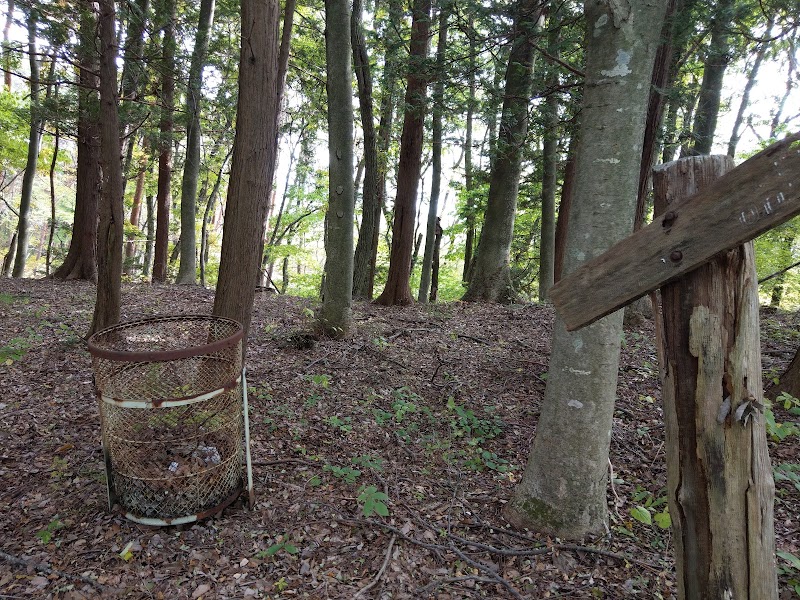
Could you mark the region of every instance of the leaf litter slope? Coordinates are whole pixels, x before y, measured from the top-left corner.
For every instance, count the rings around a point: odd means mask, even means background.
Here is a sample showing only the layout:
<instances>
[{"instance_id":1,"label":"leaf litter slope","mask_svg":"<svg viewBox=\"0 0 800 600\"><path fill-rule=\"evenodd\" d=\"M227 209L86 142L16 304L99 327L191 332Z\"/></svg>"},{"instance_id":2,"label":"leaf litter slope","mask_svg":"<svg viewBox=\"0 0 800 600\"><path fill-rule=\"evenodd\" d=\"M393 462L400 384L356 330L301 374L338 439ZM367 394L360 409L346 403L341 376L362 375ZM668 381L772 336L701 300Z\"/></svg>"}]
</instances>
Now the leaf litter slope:
<instances>
[{"instance_id":1,"label":"leaf litter slope","mask_svg":"<svg viewBox=\"0 0 800 600\"><path fill-rule=\"evenodd\" d=\"M316 339L309 333L314 305L305 299L258 294L247 363L252 447L257 504L251 511L240 500L218 516L198 523L166 528L139 526L107 511L98 415L89 356L82 338L91 320L94 287L85 283L0 279L0 444L0 594L10 597L53 598L548 598L668 597L675 592L669 531L640 521L662 513L666 473L657 366L650 323L626 329L611 450L614 485L609 488L610 533L602 538L574 545L507 528L500 513L524 467L546 381L553 310L535 305L502 306L458 303L400 308L355 304L353 334L343 340ZM194 287L130 284L123 289L124 321L153 315L211 313L213 292ZM794 315L776 314L765 319L765 373L780 372L796 346ZM789 482L778 482L776 517L779 550L798 554L799 491ZM795 438L771 447L774 462L797 462L798 446Z\"/></svg>"}]
</instances>

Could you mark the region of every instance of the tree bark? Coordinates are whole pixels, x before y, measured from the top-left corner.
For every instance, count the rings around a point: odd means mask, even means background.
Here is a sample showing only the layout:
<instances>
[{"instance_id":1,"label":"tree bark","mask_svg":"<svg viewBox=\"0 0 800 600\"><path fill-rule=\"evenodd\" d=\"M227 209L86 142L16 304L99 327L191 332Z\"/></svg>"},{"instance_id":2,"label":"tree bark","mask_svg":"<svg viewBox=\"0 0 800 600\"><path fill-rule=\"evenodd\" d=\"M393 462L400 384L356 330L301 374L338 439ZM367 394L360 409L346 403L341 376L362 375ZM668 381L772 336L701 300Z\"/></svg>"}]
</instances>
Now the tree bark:
<instances>
[{"instance_id":1,"label":"tree bark","mask_svg":"<svg viewBox=\"0 0 800 600\"><path fill-rule=\"evenodd\" d=\"M166 282L169 244L169 226L171 195L172 155L172 138L174 126L174 97L175 55L176 47L174 26L176 10L176 0L163 0L160 17L163 21L162 62L163 66L161 88L161 111L156 208L156 230L152 281L162 283Z\"/></svg>"},{"instance_id":2,"label":"tree bark","mask_svg":"<svg viewBox=\"0 0 800 600\"><path fill-rule=\"evenodd\" d=\"M427 55L431 6L431 0L415 0L413 11L409 68L405 100L405 114L400 146L397 188L394 210L389 270L385 289L374 302L384 305L408 305L413 303L410 287L411 261L413 247L417 193L420 176L426 99L427 76L424 70L424 62Z\"/></svg>"},{"instance_id":3,"label":"tree bark","mask_svg":"<svg viewBox=\"0 0 800 600\"><path fill-rule=\"evenodd\" d=\"M352 9L351 32L354 69L356 75L364 149L364 174L362 200L362 217L354 257L353 297L357 299L368 299L371 293L374 270L373 239L376 239L380 224L381 204L382 198L379 193L378 152L377 136L375 131L372 83L371 71L364 38L362 19L362 0L354 0Z\"/></svg>"},{"instance_id":4,"label":"tree bark","mask_svg":"<svg viewBox=\"0 0 800 600\"><path fill-rule=\"evenodd\" d=\"M146 170L146 164L142 164L137 175L129 223L133 227L138 227L141 210ZM123 267L125 274L130 274L134 272L135 245L135 236L131 235L125 245L125 251Z\"/></svg>"},{"instance_id":5,"label":"tree bark","mask_svg":"<svg viewBox=\"0 0 800 600\"><path fill-rule=\"evenodd\" d=\"M557 183L559 106L559 98L555 91L559 82L559 71L555 65L548 64L547 84L548 94L544 101L543 112L544 125L542 159L542 212L540 250L539 284L538 295L540 302L546 302L548 292L555 282L554 271L556 212L555 204ZM557 12L552 12L548 18L548 53L557 59L560 51L560 38L559 21Z\"/></svg>"},{"instance_id":6,"label":"tree bark","mask_svg":"<svg viewBox=\"0 0 800 600\"><path fill-rule=\"evenodd\" d=\"M437 218L435 234L435 238L432 265L431 289L429 299L429 303L434 303L438 300L439 277L440 257L441 239L443 234L443 230L441 226L441 222L440 218Z\"/></svg>"},{"instance_id":7,"label":"tree bark","mask_svg":"<svg viewBox=\"0 0 800 600\"><path fill-rule=\"evenodd\" d=\"M779 379L778 383L770 386L766 392L767 396L773 400L778 397L781 393L785 392L797 398L800 397L800 349L795 354L789 365Z\"/></svg>"},{"instance_id":8,"label":"tree bark","mask_svg":"<svg viewBox=\"0 0 800 600\"><path fill-rule=\"evenodd\" d=\"M560 201L556 222L555 235L554 266L554 283L558 282L562 276L569 224L569 218L571 209L575 176L575 157L577 150L578 133L574 132L570 139L564 170L564 182L562 186Z\"/></svg>"},{"instance_id":9,"label":"tree bark","mask_svg":"<svg viewBox=\"0 0 800 600\"><path fill-rule=\"evenodd\" d=\"M692 130L692 143L689 153L693 155L706 155L711 153L721 100L722 85L725 71L730 60L730 27L736 0L720 0L717 4L711 25L711 38L704 65L702 82Z\"/></svg>"},{"instance_id":10,"label":"tree bark","mask_svg":"<svg viewBox=\"0 0 800 600\"><path fill-rule=\"evenodd\" d=\"M56 226L56 202L55 179L55 173L58 159L60 140L60 129L56 124L54 136L54 144L49 173L50 197L50 210L51 208L46 257L46 277L50 277L51 266L52 246L54 238Z\"/></svg>"},{"instance_id":11,"label":"tree bark","mask_svg":"<svg viewBox=\"0 0 800 600\"><path fill-rule=\"evenodd\" d=\"M155 200L152 194L146 194L146 233L147 237L143 261L142 273L145 278L150 276L152 269L153 254L155 233Z\"/></svg>"},{"instance_id":12,"label":"tree bark","mask_svg":"<svg viewBox=\"0 0 800 600\"><path fill-rule=\"evenodd\" d=\"M643 3L602 3L589 0L585 3L587 61L573 202L570 219L564 269L566 275L587 259L600 254L632 230L649 88L655 53L666 8L666 0ZM568 333L560 318L556 318L546 392L530 456L523 478L503 513L514 526L528 527L565 538L578 538L607 530L606 492L609 449L622 327L622 312L618 312L578 332Z\"/></svg>"},{"instance_id":13,"label":"tree bark","mask_svg":"<svg viewBox=\"0 0 800 600\"><path fill-rule=\"evenodd\" d=\"M440 10L436 65L436 80L433 93L432 126L432 163L431 190L425 238L425 244L418 296L418 302L427 303L431 285L431 276L436 230L438 219L437 215L441 185L442 163L442 127L444 103L445 56L447 45L447 34L449 14L449 7L443 6Z\"/></svg>"},{"instance_id":14,"label":"tree bark","mask_svg":"<svg viewBox=\"0 0 800 600\"><path fill-rule=\"evenodd\" d=\"M250 324L260 261L263 251L264 225L269 206L277 153L280 84L278 75L279 53L279 3L267 3L256 0L241 0L242 43L240 54L239 87L237 106L237 122L223 231L219 277L216 290L213 314L234 319L242 323L245 333L245 347Z\"/></svg>"},{"instance_id":15,"label":"tree bark","mask_svg":"<svg viewBox=\"0 0 800 600\"><path fill-rule=\"evenodd\" d=\"M752 241L719 255L714 260L661 289L664 323L663 354L666 358L663 397L666 432L669 506L675 542L678 597L690 599L714 598L777 599L773 506L774 487L763 418L758 310L759 304ZM734 167L729 156L686 158L655 171L656 214L664 214Z\"/></svg>"},{"instance_id":16,"label":"tree bark","mask_svg":"<svg viewBox=\"0 0 800 600\"><path fill-rule=\"evenodd\" d=\"M3 53L4 75L4 87L7 92L11 92L11 54L9 40L10 42L10 30L13 23L13 15L15 8L15 4L14 0L8 0L7 4L6 17L3 32Z\"/></svg>"},{"instance_id":17,"label":"tree bark","mask_svg":"<svg viewBox=\"0 0 800 600\"><path fill-rule=\"evenodd\" d=\"M78 52L79 68L77 92L78 97L76 179L76 195L72 234L69 250L62 265L53 272L53 278L62 280L81 279L97 282L97 220L100 191L100 146L98 116L99 111L97 96L98 83L96 73L98 69L95 47L96 21L90 2L81 2Z\"/></svg>"},{"instance_id":18,"label":"tree bark","mask_svg":"<svg viewBox=\"0 0 800 600\"><path fill-rule=\"evenodd\" d=\"M35 175L37 170L42 122L39 107L39 93L40 89L39 72L39 66L36 43L38 13L35 7L29 7L28 12L28 44L30 71L30 132L26 166L23 178L17 230L17 247L12 276L19 279L24 276L29 243L29 221Z\"/></svg>"},{"instance_id":19,"label":"tree bark","mask_svg":"<svg viewBox=\"0 0 800 600\"><path fill-rule=\"evenodd\" d=\"M476 33L474 29L474 19L471 15L468 28L469 42L468 77L468 91L464 146L465 174L464 188L466 193L465 204L465 223L466 233L462 282L466 284L469 280L474 249L475 231L475 201L472 195L474 187L473 164L473 141L474 115L477 103L476 98L476 58L477 50Z\"/></svg>"},{"instance_id":20,"label":"tree bark","mask_svg":"<svg viewBox=\"0 0 800 600\"><path fill-rule=\"evenodd\" d=\"M122 247L123 239L123 190L117 87L117 39L115 31L115 8L113 0L100 0L99 34L100 50L100 101L102 185L98 231L98 277L97 294L90 334L118 323L121 306Z\"/></svg>"},{"instance_id":21,"label":"tree bark","mask_svg":"<svg viewBox=\"0 0 800 600\"><path fill-rule=\"evenodd\" d=\"M123 64L120 87L120 118L123 130L123 153L125 157L123 167L123 197L125 190L132 160L136 137L133 133L138 106L137 102L141 94L141 86L146 67L143 62L144 38L149 7L149 0L137 0L128 4L128 20L125 41Z\"/></svg>"},{"instance_id":22,"label":"tree bark","mask_svg":"<svg viewBox=\"0 0 800 600\"><path fill-rule=\"evenodd\" d=\"M180 263L176 283L181 284L196 284L196 259L197 254L196 233L197 190L200 169L201 137L200 117L202 92L201 92L203 72L208 51L209 37L214 18L215 0L202 0L200 4L199 18L194 48L192 54L186 96L187 137L186 152L181 191L181 238Z\"/></svg>"},{"instance_id":23,"label":"tree bark","mask_svg":"<svg viewBox=\"0 0 800 600\"><path fill-rule=\"evenodd\" d=\"M348 332L351 322L353 278L354 166L353 138L354 120L352 104L352 90L350 13L348 0L325 0L326 29L326 51L329 148L329 183L325 243L326 256L323 299L319 317L319 324L324 334L333 337L342 337Z\"/></svg>"},{"instance_id":24,"label":"tree bark","mask_svg":"<svg viewBox=\"0 0 800 600\"><path fill-rule=\"evenodd\" d=\"M542 0L520 0L516 13L511 37L512 45L505 76L505 89L496 156L492 167L486 212L469 285L463 297L465 301L511 302L517 299L510 277L509 254L513 236L521 169L522 147L526 141L534 55L534 40L542 8Z\"/></svg>"},{"instance_id":25,"label":"tree bark","mask_svg":"<svg viewBox=\"0 0 800 600\"><path fill-rule=\"evenodd\" d=\"M747 79L732 130L727 153L730 157L735 157L736 151L741 134L741 128L744 118L744 114L749 106L750 94L756 82L759 71L769 45L767 42L760 42L751 68L747 75ZM774 22L774 17L770 16L766 28L766 37L770 38Z\"/></svg>"}]
</instances>

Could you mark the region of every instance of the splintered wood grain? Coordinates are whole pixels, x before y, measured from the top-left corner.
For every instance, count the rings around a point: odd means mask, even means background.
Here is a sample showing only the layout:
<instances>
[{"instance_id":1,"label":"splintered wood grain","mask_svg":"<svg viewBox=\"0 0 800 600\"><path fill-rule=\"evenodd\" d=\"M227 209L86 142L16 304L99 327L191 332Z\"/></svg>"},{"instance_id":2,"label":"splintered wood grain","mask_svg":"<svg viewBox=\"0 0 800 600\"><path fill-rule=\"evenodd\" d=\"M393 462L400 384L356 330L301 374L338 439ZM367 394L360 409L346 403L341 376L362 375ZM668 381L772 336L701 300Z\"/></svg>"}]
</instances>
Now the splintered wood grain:
<instances>
[{"instance_id":1,"label":"splintered wood grain","mask_svg":"<svg viewBox=\"0 0 800 600\"><path fill-rule=\"evenodd\" d=\"M669 211L599 256L587 262L557 283L550 291L550 299L569 330L574 330L591 323L707 262L718 253L738 246L779 225L800 213L800 132L771 146L728 173L713 185L678 203L671 204ZM660 170L670 168L672 163L656 168L656 176Z\"/></svg>"}]
</instances>

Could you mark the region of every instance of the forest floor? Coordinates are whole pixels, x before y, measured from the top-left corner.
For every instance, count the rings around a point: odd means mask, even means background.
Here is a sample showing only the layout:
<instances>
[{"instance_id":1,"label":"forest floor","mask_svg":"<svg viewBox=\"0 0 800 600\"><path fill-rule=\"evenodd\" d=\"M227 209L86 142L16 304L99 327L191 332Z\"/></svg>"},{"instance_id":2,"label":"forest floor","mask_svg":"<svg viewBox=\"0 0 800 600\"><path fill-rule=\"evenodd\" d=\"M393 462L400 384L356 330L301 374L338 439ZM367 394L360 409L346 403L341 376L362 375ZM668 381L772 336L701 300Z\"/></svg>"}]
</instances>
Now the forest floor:
<instances>
[{"instance_id":1,"label":"forest floor","mask_svg":"<svg viewBox=\"0 0 800 600\"><path fill-rule=\"evenodd\" d=\"M308 300L259 293L256 297L247 365L256 504L252 510L240 498L219 515L194 523L169 527L142 526L108 510L97 400L93 389L91 360L83 337L91 321L94 287L85 283L2 279L0 289L0 598L451 598L671 598L676 589L669 529L663 526L666 477L663 422L652 323L625 329L611 444L610 528L607 535L573 544L510 528L500 515L524 469L546 385L553 310L539 305L502 306L458 303L392 309L357 302L353 332L344 340L315 340L308 335L314 307ZM776 487L775 520L778 550L800 556L800 475L790 465L800 462L800 440L794 436L769 446L774 465L785 465ZM160 314L210 314L214 293L201 288L126 284L123 290L123 321ZM800 342L800 314L762 314L764 377L780 373ZM794 597L788 583L800 575L779 558L781 598ZM776 419L788 417L775 407Z\"/></svg>"}]
</instances>

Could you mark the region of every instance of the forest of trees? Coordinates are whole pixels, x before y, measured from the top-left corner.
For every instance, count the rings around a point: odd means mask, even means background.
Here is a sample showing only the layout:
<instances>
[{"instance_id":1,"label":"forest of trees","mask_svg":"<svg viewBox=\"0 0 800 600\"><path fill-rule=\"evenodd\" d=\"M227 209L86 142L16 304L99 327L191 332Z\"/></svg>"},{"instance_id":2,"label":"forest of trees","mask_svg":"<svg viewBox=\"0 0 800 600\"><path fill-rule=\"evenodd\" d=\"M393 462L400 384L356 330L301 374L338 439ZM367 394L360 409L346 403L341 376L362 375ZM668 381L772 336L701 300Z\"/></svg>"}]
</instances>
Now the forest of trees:
<instances>
[{"instance_id":1,"label":"forest of trees","mask_svg":"<svg viewBox=\"0 0 800 600\"><path fill-rule=\"evenodd\" d=\"M350 45L341 45L329 58L352 51L351 83L355 128L352 169L354 258L353 296L375 298L390 283L380 301L401 303L434 299L541 300L561 267L559 246L566 221L585 73L583 5L577 2L409 5L393 0L348 6ZM128 278L215 286L218 278L226 201L231 175L239 80L239 3L132 0L116 4L118 110L124 191L123 271ZM13 1L4 4L2 121L0 235L3 275L96 279L100 141L98 5L94 3L47 4ZM740 160L797 124L797 25L790 1L721 0L711 3L670 1L653 74L640 181L637 224L649 219L648 166L689 154L727 153ZM329 137L325 35L327 6L289 3L272 27L281 41L277 78L279 106L276 163L272 164L257 283L291 294L320 296L325 263L328 162L323 149ZM758 241L759 277L766 277L797 262L796 225L788 224ZM774 305L798 303L797 275L791 269L764 282L761 299ZM438 217L443 227L435 266L433 262Z\"/></svg>"},{"instance_id":2,"label":"forest of trees","mask_svg":"<svg viewBox=\"0 0 800 600\"><path fill-rule=\"evenodd\" d=\"M798 127L797 4L791 0L658 0L643 2L515 0L504 3L330 0L318 5L259 1L180 3L175 0L83 1L71 3L6 2L2 62L6 78L0 102L3 137L0 146L0 236L4 276L88 279L98 283L93 331L118 320L121 279L216 286L214 313L241 320L247 330L256 287L320 298L320 331L335 336L348 332L353 298L394 306L448 299L491 302L544 301L553 283L652 218L651 170L659 163L717 152L741 160ZM621 311L575 333L556 320L549 370L576 375L550 378L528 469L504 516L514 524L575 538L607 528L606 476L622 322ZM756 243L762 302L794 308L799 301L797 223L791 222L764 235ZM561 400L576 410L567 421Z\"/></svg>"}]
</instances>

